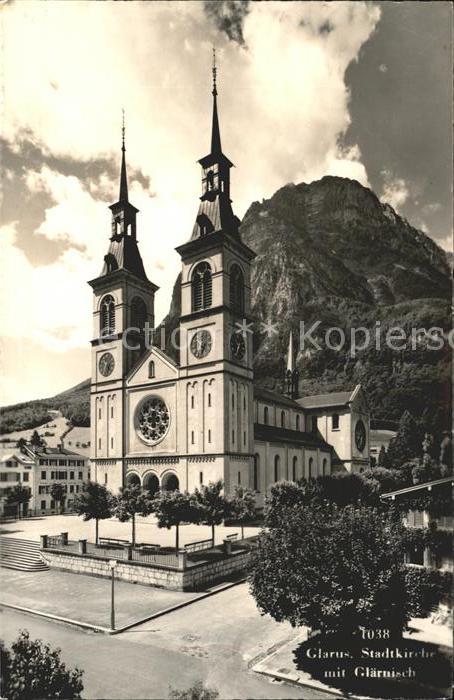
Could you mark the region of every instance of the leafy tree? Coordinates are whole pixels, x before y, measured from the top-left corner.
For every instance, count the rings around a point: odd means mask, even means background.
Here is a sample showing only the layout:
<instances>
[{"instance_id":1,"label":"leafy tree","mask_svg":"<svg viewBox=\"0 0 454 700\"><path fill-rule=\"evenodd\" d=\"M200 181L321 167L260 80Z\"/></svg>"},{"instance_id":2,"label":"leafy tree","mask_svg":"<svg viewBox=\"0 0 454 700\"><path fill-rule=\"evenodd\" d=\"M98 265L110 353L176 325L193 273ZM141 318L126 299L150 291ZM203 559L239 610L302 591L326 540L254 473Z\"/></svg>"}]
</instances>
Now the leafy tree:
<instances>
[{"instance_id":1,"label":"leafy tree","mask_svg":"<svg viewBox=\"0 0 454 700\"><path fill-rule=\"evenodd\" d=\"M270 494L266 499L265 508L265 524L268 528L277 526L282 510L286 506L290 506L298 504L306 504L309 500L306 488L309 484L304 480L299 484L288 481L280 481L271 487ZM313 487L313 483L310 485Z\"/></svg>"},{"instance_id":2,"label":"leafy tree","mask_svg":"<svg viewBox=\"0 0 454 700\"><path fill-rule=\"evenodd\" d=\"M192 686L185 690L178 690L170 687L169 696L169 700L217 700L219 697L219 693L216 689L210 688L204 685L203 681L199 680Z\"/></svg>"},{"instance_id":3,"label":"leafy tree","mask_svg":"<svg viewBox=\"0 0 454 700\"><path fill-rule=\"evenodd\" d=\"M12 700L36 700L64 698L80 698L83 687L82 679L83 671L76 668L73 670L67 669L66 664L61 661L59 648L52 650L48 644L44 644L41 639L31 640L28 631L22 631L16 641L12 644L11 651L7 650L2 646L1 654L2 660L2 696Z\"/></svg>"},{"instance_id":4,"label":"leafy tree","mask_svg":"<svg viewBox=\"0 0 454 700\"><path fill-rule=\"evenodd\" d=\"M402 415L399 424L399 428L395 437L391 439L388 448L388 454L389 466L399 469L403 463L420 454L421 454L421 435L416 421L410 412L406 410Z\"/></svg>"},{"instance_id":5,"label":"leafy tree","mask_svg":"<svg viewBox=\"0 0 454 700\"><path fill-rule=\"evenodd\" d=\"M33 447L38 448L42 447L43 445L43 441L41 437L39 435L36 429L35 429L32 434L30 441L30 443Z\"/></svg>"},{"instance_id":6,"label":"leafy tree","mask_svg":"<svg viewBox=\"0 0 454 700\"><path fill-rule=\"evenodd\" d=\"M222 494L223 484L223 480L215 482L211 482L207 485L195 490L194 495L195 504L199 512L199 521L204 524L212 526L212 542L214 547L215 541L215 526L221 524L224 519L228 514L228 502Z\"/></svg>"},{"instance_id":7,"label":"leafy tree","mask_svg":"<svg viewBox=\"0 0 454 700\"><path fill-rule=\"evenodd\" d=\"M256 511L255 494L251 489L240 486L236 486L233 498L229 502L230 515L241 524L241 538L244 539L244 525L254 520L256 516Z\"/></svg>"},{"instance_id":8,"label":"leafy tree","mask_svg":"<svg viewBox=\"0 0 454 700\"><path fill-rule=\"evenodd\" d=\"M178 551L179 547L179 527L182 522L196 522L198 517L198 511L195 506L193 497L186 493L185 494L177 490L173 491L161 491L156 494L153 499L153 511L157 519L158 527L170 529L174 525L176 529L176 535L175 546Z\"/></svg>"},{"instance_id":9,"label":"leafy tree","mask_svg":"<svg viewBox=\"0 0 454 700\"><path fill-rule=\"evenodd\" d=\"M389 628L399 634L409 618L405 587L403 557L405 546L405 530L398 518L383 514L372 508L338 507L324 503L301 506L283 507L277 527L261 532L250 575L251 591L261 612L270 614L277 621L287 620L294 626L305 625L326 632L355 633L360 626Z\"/></svg>"},{"instance_id":10,"label":"leafy tree","mask_svg":"<svg viewBox=\"0 0 454 700\"><path fill-rule=\"evenodd\" d=\"M59 483L60 482L56 482L51 485L50 493L54 501L59 504L61 514L63 511L63 506L65 498L65 490L63 484Z\"/></svg>"},{"instance_id":11,"label":"leafy tree","mask_svg":"<svg viewBox=\"0 0 454 700\"><path fill-rule=\"evenodd\" d=\"M136 524L135 519L137 514L146 516L153 512L153 502L149 493L142 489L140 485L133 485L121 488L118 496L114 496L112 502L112 512L121 522L125 522L131 520L132 526L132 545L135 546L136 540Z\"/></svg>"},{"instance_id":12,"label":"leafy tree","mask_svg":"<svg viewBox=\"0 0 454 700\"><path fill-rule=\"evenodd\" d=\"M26 439L22 437L18 439L16 443L16 447L20 449L21 453L23 450L25 446L26 448L27 443Z\"/></svg>"},{"instance_id":13,"label":"leafy tree","mask_svg":"<svg viewBox=\"0 0 454 700\"><path fill-rule=\"evenodd\" d=\"M445 476L452 472L453 461L452 448L452 441L451 436L449 432L445 431L442 438L440 446L440 455L439 459L442 466L443 472Z\"/></svg>"},{"instance_id":14,"label":"leafy tree","mask_svg":"<svg viewBox=\"0 0 454 700\"><path fill-rule=\"evenodd\" d=\"M77 495L74 501L74 509L78 515L83 516L83 521L95 520L95 541L98 545L98 538L99 520L111 518L112 514L112 494L105 486L96 482L89 481L83 484L81 493Z\"/></svg>"},{"instance_id":15,"label":"leafy tree","mask_svg":"<svg viewBox=\"0 0 454 700\"><path fill-rule=\"evenodd\" d=\"M389 462L385 446L383 445L382 445L379 453L377 467L387 468L389 464Z\"/></svg>"},{"instance_id":16,"label":"leafy tree","mask_svg":"<svg viewBox=\"0 0 454 700\"><path fill-rule=\"evenodd\" d=\"M31 492L30 488L26 487L21 484L16 484L11 490L7 492L6 500L8 504L17 506L17 515L18 519L20 519L24 504L29 502L31 496Z\"/></svg>"}]
</instances>

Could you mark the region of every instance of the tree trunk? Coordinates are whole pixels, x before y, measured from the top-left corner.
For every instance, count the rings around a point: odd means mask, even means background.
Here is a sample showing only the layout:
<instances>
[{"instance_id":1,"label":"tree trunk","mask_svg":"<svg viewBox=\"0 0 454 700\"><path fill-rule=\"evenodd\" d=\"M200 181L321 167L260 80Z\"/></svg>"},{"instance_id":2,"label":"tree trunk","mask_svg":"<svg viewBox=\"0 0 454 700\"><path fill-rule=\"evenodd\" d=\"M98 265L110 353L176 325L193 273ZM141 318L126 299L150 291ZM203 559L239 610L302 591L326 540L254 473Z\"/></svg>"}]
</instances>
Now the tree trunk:
<instances>
[{"instance_id":1,"label":"tree trunk","mask_svg":"<svg viewBox=\"0 0 454 700\"><path fill-rule=\"evenodd\" d=\"M135 528L135 514L133 514L132 517L132 546L135 547L135 541L136 537Z\"/></svg>"},{"instance_id":2,"label":"tree trunk","mask_svg":"<svg viewBox=\"0 0 454 700\"><path fill-rule=\"evenodd\" d=\"M215 526L216 525L212 524L212 545L214 548L215 544Z\"/></svg>"},{"instance_id":3,"label":"tree trunk","mask_svg":"<svg viewBox=\"0 0 454 700\"><path fill-rule=\"evenodd\" d=\"M17 519L20 520L20 503L18 503L17 506Z\"/></svg>"},{"instance_id":4,"label":"tree trunk","mask_svg":"<svg viewBox=\"0 0 454 700\"><path fill-rule=\"evenodd\" d=\"M245 526L241 525L241 538L243 541L244 537L244 527Z\"/></svg>"},{"instance_id":5,"label":"tree trunk","mask_svg":"<svg viewBox=\"0 0 454 700\"><path fill-rule=\"evenodd\" d=\"M179 524L177 524L176 527L176 551L180 550L179 549Z\"/></svg>"},{"instance_id":6,"label":"tree trunk","mask_svg":"<svg viewBox=\"0 0 454 700\"><path fill-rule=\"evenodd\" d=\"M95 520L95 544L98 545L98 530L99 522L97 518Z\"/></svg>"}]
</instances>

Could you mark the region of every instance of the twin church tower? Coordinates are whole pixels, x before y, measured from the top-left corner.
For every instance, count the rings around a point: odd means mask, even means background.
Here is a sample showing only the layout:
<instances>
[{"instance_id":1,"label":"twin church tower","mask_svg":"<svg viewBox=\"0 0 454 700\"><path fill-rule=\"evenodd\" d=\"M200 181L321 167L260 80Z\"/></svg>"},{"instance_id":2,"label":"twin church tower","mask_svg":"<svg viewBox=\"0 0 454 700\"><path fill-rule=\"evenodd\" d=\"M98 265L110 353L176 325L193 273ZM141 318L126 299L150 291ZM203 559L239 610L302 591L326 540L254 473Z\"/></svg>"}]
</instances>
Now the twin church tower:
<instances>
[{"instance_id":1,"label":"twin church tower","mask_svg":"<svg viewBox=\"0 0 454 700\"><path fill-rule=\"evenodd\" d=\"M114 490L128 483L139 483L153 491L159 488L178 488L191 491L201 484L223 478L227 492L235 481L249 486L253 465L253 409L252 334L241 332L238 327L250 314L250 267L255 253L241 241L238 218L233 213L230 196L230 170L233 164L222 151L217 104L216 71L213 67L213 106L210 153L200 159L202 187L199 208L190 239L176 249L182 259L180 337L180 362L179 366L158 347L145 343L146 326L154 327L154 295L159 288L147 278L137 241L137 209L129 202L123 127L120 185L118 201L111 205L112 228L109 246L100 276L89 282L93 290L92 380L91 388L91 456L95 479Z\"/></svg>"}]
</instances>

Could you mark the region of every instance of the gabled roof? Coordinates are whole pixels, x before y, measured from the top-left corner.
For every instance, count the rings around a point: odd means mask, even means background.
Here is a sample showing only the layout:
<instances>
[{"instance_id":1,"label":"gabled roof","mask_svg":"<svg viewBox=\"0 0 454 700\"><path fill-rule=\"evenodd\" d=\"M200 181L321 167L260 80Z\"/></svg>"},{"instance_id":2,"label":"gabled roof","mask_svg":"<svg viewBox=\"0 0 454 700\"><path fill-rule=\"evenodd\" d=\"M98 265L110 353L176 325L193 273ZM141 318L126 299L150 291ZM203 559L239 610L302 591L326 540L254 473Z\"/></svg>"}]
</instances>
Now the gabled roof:
<instances>
[{"instance_id":1,"label":"gabled roof","mask_svg":"<svg viewBox=\"0 0 454 700\"><path fill-rule=\"evenodd\" d=\"M435 480L418 484L382 494L380 498L390 498L394 499L397 495L398 496L427 489L430 490L435 486L439 486L450 483L454 483L454 476L453 475Z\"/></svg>"},{"instance_id":2,"label":"gabled roof","mask_svg":"<svg viewBox=\"0 0 454 700\"><path fill-rule=\"evenodd\" d=\"M273 442L279 442L292 443L301 446L323 449L331 452L332 448L319 434L299 431L273 426L255 423L254 426L254 439Z\"/></svg>"},{"instance_id":3,"label":"gabled roof","mask_svg":"<svg viewBox=\"0 0 454 700\"><path fill-rule=\"evenodd\" d=\"M132 378L139 369L142 366L148 361L153 354L157 355L159 357L166 363L177 370L179 369L179 365L175 362L176 361L172 358L160 348L157 346L153 345L149 347L145 353L139 357L135 364L130 369L126 377L127 381Z\"/></svg>"},{"instance_id":4,"label":"gabled roof","mask_svg":"<svg viewBox=\"0 0 454 700\"><path fill-rule=\"evenodd\" d=\"M303 397L296 400L300 407L307 409L312 409L329 407L344 406L348 405L354 400L361 389L361 385L357 385L354 389L347 391L327 393Z\"/></svg>"},{"instance_id":5,"label":"gabled roof","mask_svg":"<svg viewBox=\"0 0 454 700\"><path fill-rule=\"evenodd\" d=\"M277 403L281 405L290 407L300 411L301 406L294 400L286 396L262 387L258 385L254 385L254 398L266 402L273 403Z\"/></svg>"},{"instance_id":6,"label":"gabled roof","mask_svg":"<svg viewBox=\"0 0 454 700\"><path fill-rule=\"evenodd\" d=\"M44 451L43 448L34 448L33 446L27 445L27 450L33 455L37 457L42 459L55 458L74 458L78 459L87 460L87 457L79 453L74 452L67 449L63 447L55 447L57 448L46 447Z\"/></svg>"},{"instance_id":7,"label":"gabled roof","mask_svg":"<svg viewBox=\"0 0 454 700\"><path fill-rule=\"evenodd\" d=\"M34 460L19 452L13 452L15 453L10 453L0 456L0 462L5 462L10 461L14 459L24 464L33 464Z\"/></svg>"}]
</instances>

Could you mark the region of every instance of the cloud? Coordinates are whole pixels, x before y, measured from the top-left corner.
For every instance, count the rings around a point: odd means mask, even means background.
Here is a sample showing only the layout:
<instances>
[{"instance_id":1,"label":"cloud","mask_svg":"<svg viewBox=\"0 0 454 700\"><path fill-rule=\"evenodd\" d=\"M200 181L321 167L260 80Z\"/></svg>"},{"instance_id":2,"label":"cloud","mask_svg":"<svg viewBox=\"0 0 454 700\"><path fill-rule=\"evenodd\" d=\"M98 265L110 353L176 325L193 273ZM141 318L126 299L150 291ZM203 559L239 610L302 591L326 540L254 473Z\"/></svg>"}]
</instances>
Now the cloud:
<instances>
[{"instance_id":1,"label":"cloud","mask_svg":"<svg viewBox=\"0 0 454 700\"><path fill-rule=\"evenodd\" d=\"M379 71L383 73L386 73L388 70L388 68L386 64L383 63L379 65Z\"/></svg>"},{"instance_id":2,"label":"cloud","mask_svg":"<svg viewBox=\"0 0 454 700\"><path fill-rule=\"evenodd\" d=\"M204 5L204 10L208 18L214 22L218 29L226 34L229 39L236 42L240 45L244 45L243 26L244 19L250 11L249 0L205 0Z\"/></svg>"},{"instance_id":3,"label":"cloud","mask_svg":"<svg viewBox=\"0 0 454 700\"><path fill-rule=\"evenodd\" d=\"M391 205L396 211L400 212L402 206L406 203L410 196L410 190L408 185L403 178L395 177L389 170L385 170L381 173L384 183L382 192L380 196L381 200Z\"/></svg>"}]
</instances>

